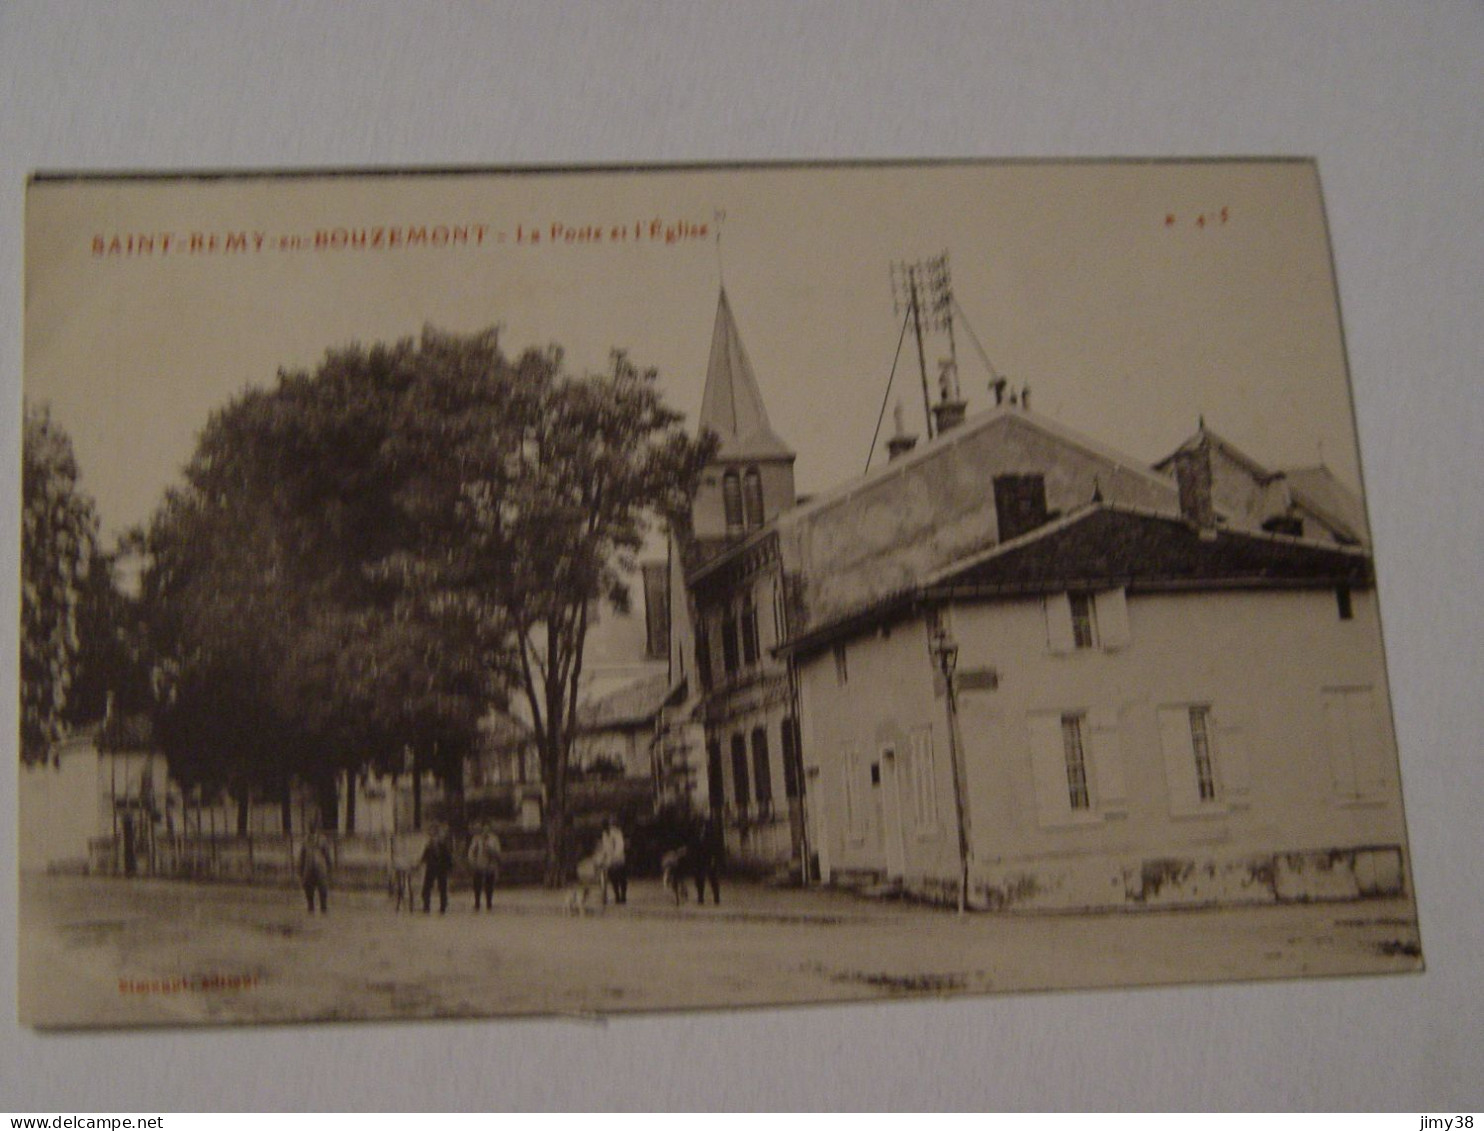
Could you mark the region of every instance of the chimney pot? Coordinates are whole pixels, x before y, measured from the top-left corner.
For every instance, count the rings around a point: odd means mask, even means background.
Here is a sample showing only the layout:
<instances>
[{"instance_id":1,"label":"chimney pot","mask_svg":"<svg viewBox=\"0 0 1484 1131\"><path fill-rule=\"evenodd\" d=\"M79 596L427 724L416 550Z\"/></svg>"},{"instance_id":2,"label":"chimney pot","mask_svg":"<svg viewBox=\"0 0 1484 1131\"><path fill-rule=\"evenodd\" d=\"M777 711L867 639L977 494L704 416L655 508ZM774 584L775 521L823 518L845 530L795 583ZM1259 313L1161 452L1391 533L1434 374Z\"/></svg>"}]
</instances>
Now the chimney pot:
<instances>
[{"instance_id":1,"label":"chimney pot","mask_svg":"<svg viewBox=\"0 0 1484 1131\"><path fill-rule=\"evenodd\" d=\"M895 429L894 434L888 441L888 461L892 461L913 450L917 442L917 436L906 434L903 408L899 400L894 407L893 413Z\"/></svg>"},{"instance_id":2,"label":"chimney pot","mask_svg":"<svg viewBox=\"0 0 1484 1131\"><path fill-rule=\"evenodd\" d=\"M956 399L952 400L944 399L935 404L932 409L937 429L937 434L941 435L956 427L964 421L966 413L966 402Z\"/></svg>"}]
</instances>

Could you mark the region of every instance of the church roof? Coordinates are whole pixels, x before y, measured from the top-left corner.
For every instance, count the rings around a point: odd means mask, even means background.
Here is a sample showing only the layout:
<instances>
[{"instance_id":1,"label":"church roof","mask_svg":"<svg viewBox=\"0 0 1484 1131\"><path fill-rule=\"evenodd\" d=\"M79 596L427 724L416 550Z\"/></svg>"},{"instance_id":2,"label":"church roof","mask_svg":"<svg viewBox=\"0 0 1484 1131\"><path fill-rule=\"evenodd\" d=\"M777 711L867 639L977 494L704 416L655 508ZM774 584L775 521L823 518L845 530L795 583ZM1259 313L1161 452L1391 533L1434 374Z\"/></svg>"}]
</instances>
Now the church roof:
<instances>
[{"instance_id":1,"label":"church roof","mask_svg":"<svg viewBox=\"0 0 1484 1131\"><path fill-rule=\"evenodd\" d=\"M721 442L717 458L723 460L793 458L794 453L771 429L759 389L723 288L720 293L705 386L698 425L716 432Z\"/></svg>"}]
</instances>

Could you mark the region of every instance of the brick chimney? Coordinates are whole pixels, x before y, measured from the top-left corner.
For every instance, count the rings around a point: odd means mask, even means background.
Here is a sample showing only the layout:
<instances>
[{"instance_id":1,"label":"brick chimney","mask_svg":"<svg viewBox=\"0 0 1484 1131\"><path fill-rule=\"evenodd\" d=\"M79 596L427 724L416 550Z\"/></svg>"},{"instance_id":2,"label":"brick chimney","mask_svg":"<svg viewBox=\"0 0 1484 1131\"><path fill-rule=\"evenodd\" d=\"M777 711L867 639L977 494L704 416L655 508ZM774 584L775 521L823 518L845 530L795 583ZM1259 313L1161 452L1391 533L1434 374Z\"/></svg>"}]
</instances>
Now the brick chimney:
<instances>
[{"instance_id":1,"label":"brick chimney","mask_svg":"<svg viewBox=\"0 0 1484 1131\"><path fill-rule=\"evenodd\" d=\"M1180 512L1183 518L1200 531L1215 533L1216 519L1213 497L1213 480L1210 447L1208 442L1203 436L1196 446L1175 452L1174 466L1178 484Z\"/></svg>"},{"instance_id":2,"label":"brick chimney","mask_svg":"<svg viewBox=\"0 0 1484 1131\"><path fill-rule=\"evenodd\" d=\"M939 381L940 399L932 408L937 434L941 435L962 424L966 414L966 403L959 395L956 367L950 359L939 361L940 369Z\"/></svg>"}]
</instances>

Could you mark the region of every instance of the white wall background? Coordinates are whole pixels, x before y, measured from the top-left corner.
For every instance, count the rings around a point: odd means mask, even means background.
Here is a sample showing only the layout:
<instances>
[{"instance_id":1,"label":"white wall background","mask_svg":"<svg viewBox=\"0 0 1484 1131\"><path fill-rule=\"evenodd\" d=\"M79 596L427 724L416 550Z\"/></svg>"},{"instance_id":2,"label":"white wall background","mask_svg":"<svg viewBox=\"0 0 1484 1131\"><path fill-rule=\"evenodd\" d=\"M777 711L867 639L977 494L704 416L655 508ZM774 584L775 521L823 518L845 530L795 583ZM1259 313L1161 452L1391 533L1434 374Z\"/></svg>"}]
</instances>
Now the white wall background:
<instances>
[{"instance_id":1,"label":"white wall background","mask_svg":"<svg viewBox=\"0 0 1484 1131\"><path fill-rule=\"evenodd\" d=\"M1484 441L1479 372L1484 353L1484 8L1476 3L1016 3L361 3L37 3L0 4L0 441L7 469L18 465L23 180L27 171L955 156L1317 154L1332 226L1375 543L1428 972L1418 977L1093 993L645 1018L602 1025L550 1022L291 1028L41 1037L14 1026L14 933L0 935L0 1105L16 1110L362 1107L938 1107L1037 1108L1295 1107L1427 1110L1476 1107L1484 1071L1480 890L1484 640L1484 479L1474 447ZM0 815L0 917L14 921L14 776L5 774ZM0 639L17 640L14 537L5 537ZM0 531L19 529L14 479L0 499ZM15 697L5 696L0 729L15 734ZM14 688L14 650L5 648L4 685Z\"/></svg>"}]
</instances>

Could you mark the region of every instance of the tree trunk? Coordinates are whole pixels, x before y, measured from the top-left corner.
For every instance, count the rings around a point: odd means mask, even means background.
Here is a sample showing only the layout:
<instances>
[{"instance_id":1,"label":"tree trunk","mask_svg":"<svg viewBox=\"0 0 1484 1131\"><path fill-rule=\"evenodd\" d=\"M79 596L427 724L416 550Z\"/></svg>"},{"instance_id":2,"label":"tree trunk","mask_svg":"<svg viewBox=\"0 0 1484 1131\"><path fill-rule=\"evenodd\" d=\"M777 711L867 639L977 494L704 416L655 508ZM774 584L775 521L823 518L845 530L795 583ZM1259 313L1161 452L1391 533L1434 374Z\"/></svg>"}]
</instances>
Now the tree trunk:
<instances>
[{"instance_id":1,"label":"tree trunk","mask_svg":"<svg viewBox=\"0 0 1484 1131\"><path fill-rule=\"evenodd\" d=\"M339 791L338 786L340 775L332 772L318 782L315 791L316 804L319 814L319 827L325 831L337 833L341 831L339 825Z\"/></svg>"},{"instance_id":2,"label":"tree trunk","mask_svg":"<svg viewBox=\"0 0 1484 1131\"><path fill-rule=\"evenodd\" d=\"M344 778L346 785L345 827L343 831L349 834L355 833L357 790L357 783L358 775L356 771L346 771Z\"/></svg>"},{"instance_id":3,"label":"tree trunk","mask_svg":"<svg viewBox=\"0 0 1484 1131\"><path fill-rule=\"evenodd\" d=\"M566 883L567 825L566 767L558 749L548 749L541 751L547 797L544 816L546 837L546 869L545 882L548 887L560 887ZM560 740L553 735L548 735L548 747L559 746Z\"/></svg>"},{"instance_id":4,"label":"tree trunk","mask_svg":"<svg viewBox=\"0 0 1484 1131\"><path fill-rule=\"evenodd\" d=\"M286 780L282 784L280 797L281 831L285 834L291 834L293 830L292 813L292 794L291 783Z\"/></svg>"},{"instance_id":5,"label":"tree trunk","mask_svg":"<svg viewBox=\"0 0 1484 1131\"><path fill-rule=\"evenodd\" d=\"M236 832L239 837L244 837L248 835L250 810L250 793L245 787L235 798L237 805Z\"/></svg>"}]
</instances>

